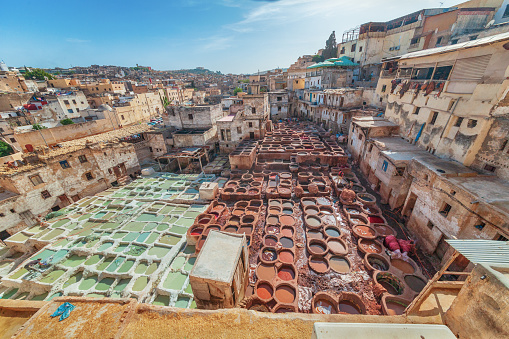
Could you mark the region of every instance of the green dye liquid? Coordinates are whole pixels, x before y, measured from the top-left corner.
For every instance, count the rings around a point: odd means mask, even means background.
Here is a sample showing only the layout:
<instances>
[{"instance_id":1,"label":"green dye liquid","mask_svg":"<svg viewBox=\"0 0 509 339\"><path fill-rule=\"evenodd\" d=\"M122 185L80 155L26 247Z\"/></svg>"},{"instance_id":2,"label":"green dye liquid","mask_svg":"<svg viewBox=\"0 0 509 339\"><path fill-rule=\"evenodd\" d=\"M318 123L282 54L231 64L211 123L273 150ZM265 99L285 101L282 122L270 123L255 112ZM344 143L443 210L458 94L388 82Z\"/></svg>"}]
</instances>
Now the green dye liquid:
<instances>
[{"instance_id":1,"label":"green dye liquid","mask_svg":"<svg viewBox=\"0 0 509 339\"><path fill-rule=\"evenodd\" d=\"M181 239L181 237L178 237L174 235L165 235L159 239L159 242L164 243L162 244L172 245L172 246L177 244Z\"/></svg>"},{"instance_id":2,"label":"green dye liquid","mask_svg":"<svg viewBox=\"0 0 509 339\"><path fill-rule=\"evenodd\" d=\"M184 270L189 272L190 270L191 272L192 267L193 267L196 260L196 257L190 257L186 263L184 267Z\"/></svg>"},{"instance_id":3,"label":"green dye liquid","mask_svg":"<svg viewBox=\"0 0 509 339\"><path fill-rule=\"evenodd\" d=\"M82 280L83 276L83 274L82 272L78 272L78 273L72 276L63 284L63 288L65 288Z\"/></svg>"},{"instance_id":4,"label":"green dye liquid","mask_svg":"<svg viewBox=\"0 0 509 339\"><path fill-rule=\"evenodd\" d=\"M186 258L182 256L177 256L171 265L171 268L174 270L179 270L184 264L186 260Z\"/></svg>"},{"instance_id":5,"label":"green dye liquid","mask_svg":"<svg viewBox=\"0 0 509 339\"><path fill-rule=\"evenodd\" d=\"M79 286L79 290L88 290L92 288L93 286L97 284L97 280L98 280L97 276L92 276L82 280L82 281Z\"/></svg>"},{"instance_id":6,"label":"green dye liquid","mask_svg":"<svg viewBox=\"0 0 509 339\"><path fill-rule=\"evenodd\" d=\"M122 238L128 234L128 232L116 232L116 233L112 235L113 240L114 239L118 239Z\"/></svg>"},{"instance_id":7,"label":"green dye liquid","mask_svg":"<svg viewBox=\"0 0 509 339\"><path fill-rule=\"evenodd\" d=\"M132 232L138 232L142 231L145 225L144 223L140 222L129 222L128 224L123 227L123 229Z\"/></svg>"},{"instance_id":8,"label":"green dye liquid","mask_svg":"<svg viewBox=\"0 0 509 339\"><path fill-rule=\"evenodd\" d=\"M124 251L129 245L127 244L121 244L113 251L119 253Z\"/></svg>"},{"instance_id":9,"label":"green dye liquid","mask_svg":"<svg viewBox=\"0 0 509 339\"><path fill-rule=\"evenodd\" d=\"M194 254L195 252L195 246L190 245L186 245L186 246L183 252L185 254Z\"/></svg>"},{"instance_id":10,"label":"green dye liquid","mask_svg":"<svg viewBox=\"0 0 509 339\"><path fill-rule=\"evenodd\" d=\"M114 282L116 280L112 278L104 278L96 285L95 289L101 291L105 291L109 289Z\"/></svg>"},{"instance_id":11,"label":"green dye liquid","mask_svg":"<svg viewBox=\"0 0 509 339\"><path fill-rule=\"evenodd\" d=\"M135 256L139 256L146 251L146 247L132 244L129 250L126 254Z\"/></svg>"},{"instance_id":12,"label":"green dye liquid","mask_svg":"<svg viewBox=\"0 0 509 339\"><path fill-rule=\"evenodd\" d=\"M76 267L83 263L86 259L86 257L84 256L72 255L62 264L63 266L72 267Z\"/></svg>"},{"instance_id":13,"label":"green dye liquid","mask_svg":"<svg viewBox=\"0 0 509 339\"><path fill-rule=\"evenodd\" d=\"M102 263L97 266L97 269L100 271L102 271L112 263L114 259L113 257L108 257L110 258L106 258Z\"/></svg>"},{"instance_id":14,"label":"green dye liquid","mask_svg":"<svg viewBox=\"0 0 509 339\"><path fill-rule=\"evenodd\" d=\"M38 295L34 296L31 300L37 301L41 301L45 299L48 295L48 292Z\"/></svg>"},{"instance_id":15,"label":"green dye liquid","mask_svg":"<svg viewBox=\"0 0 509 339\"><path fill-rule=\"evenodd\" d=\"M90 293L86 295L86 297L93 298L97 298L97 299L101 298L105 298L105 296L101 294L94 293Z\"/></svg>"},{"instance_id":16,"label":"green dye liquid","mask_svg":"<svg viewBox=\"0 0 509 339\"><path fill-rule=\"evenodd\" d=\"M190 298L188 297L183 296L179 296L175 304L175 307L180 308L187 308L187 307L189 303Z\"/></svg>"},{"instance_id":17,"label":"green dye liquid","mask_svg":"<svg viewBox=\"0 0 509 339\"><path fill-rule=\"evenodd\" d=\"M146 262L143 262L141 263L137 266L135 270L135 274L144 274L148 266Z\"/></svg>"},{"instance_id":18,"label":"green dye liquid","mask_svg":"<svg viewBox=\"0 0 509 339\"><path fill-rule=\"evenodd\" d=\"M111 242L106 242L102 244L101 244L98 249L98 251L103 251L111 247L114 244Z\"/></svg>"},{"instance_id":19,"label":"green dye liquid","mask_svg":"<svg viewBox=\"0 0 509 339\"><path fill-rule=\"evenodd\" d=\"M155 257L161 258L165 256L170 250L170 248L163 247L159 246L155 246L151 248L148 253L150 255L157 256Z\"/></svg>"},{"instance_id":20,"label":"green dye liquid","mask_svg":"<svg viewBox=\"0 0 509 339\"><path fill-rule=\"evenodd\" d=\"M175 225L183 226L188 228L193 225L194 221L194 219L182 218L180 218L176 223L175 221Z\"/></svg>"},{"instance_id":21,"label":"green dye liquid","mask_svg":"<svg viewBox=\"0 0 509 339\"><path fill-rule=\"evenodd\" d=\"M138 242L144 242L146 240L150 233L148 232L144 233L143 233L135 240Z\"/></svg>"},{"instance_id":22,"label":"green dye liquid","mask_svg":"<svg viewBox=\"0 0 509 339\"><path fill-rule=\"evenodd\" d=\"M133 291L140 291L144 289L147 286L148 282L148 277L144 276L142 276L138 278L134 284L133 289Z\"/></svg>"},{"instance_id":23,"label":"green dye liquid","mask_svg":"<svg viewBox=\"0 0 509 339\"><path fill-rule=\"evenodd\" d=\"M127 260L120 268L118 271L118 273L125 273L129 271L134 264L136 262L133 260Z\"/></svg>"},{"instance_id":24,"label":"green dye liquid","mask_svg":"<svg viewBox=\"0 0 509 339\"><path fill-rule=\"evenodd\" d=\"M156 263L152 263L147 270L145 274L147 275L151 275L154 271L155 272L158 267L158 264Z\"/></svg>"},{"instance_id":25,"label":"green dye liquid","mask_svg":"<svg viewBox=\"0 0 509 339\"><path fill-rule=\"evenodd\" d=\"M113 272L117 270L124 261L125 259L125 257L118 257L107 267L106 271L111 272Z\"/></svg>"},{"instance_id":26,"label":"green dye liquid","mask_svg":"<svg viewBox=\"0 0 509 339\"><path fill-rule=\"evenodd\" d=\"M42 279L39 281L42 283L53 283L61 276L66 272L63 270L54 270L51 272L46 276Z\"/></svg>"},{"instance_id":27,"label":"green dye liquid","mask_svg":"<svg viewBox=\"0 0 509 339\"><path fill-rule=\"evenodd\" d=\"M156 223L148 223L144 228L145 231L150 231L156 228L159 225Z\"/></svg>"},{"instance_id":28,"label":"green dye liquid","mask_svg":"<svg viewBox=\"0 0 509 339\"><path fill-rule=\"evenodd\" d=\"M151 233L147 240L146 239L145 243L150 244L154 243L157 238L159 237L159 233L152 232L154 233Z\"/></svg>"},{"instance_id":29,"label":"green dye liquid","mask_svg":"<svg viewBox=\"0 0 509 339\"><path fill-rule=\"evenodd\" d=\"M85 262L85 265L92 265L96 264L101 260L103 256L97 254L92 256Z\"/></svg>"},{"instance_id":30,"label":"green dye liquid","mask_svg":"<svg viewBox=\"0 0 509 339\"><path fill-rule=\"evenodd\" d=\"M126 288L129 283L131 279L121 279L118 283L114 288L115 291L122 291Z\"/></svg>"},{"instance_id":31,"label":"green dye liquid","mask_svg":"<svg viewBox=\"0 0 509 339\"><path fill-rule=\"evenodd\" d=\"M185 275L180 272L170 272L167 277L163 284L163 288L170 289L180 291L182 288L187 278L187 275Z\"/></svg>"},{"instance_id":32,"label":"green dye liquid","mask_svg":"<svg viewBox=\"0 0 509 339\"><path fill-rule=\"evenodd\" d=\"M23 276L27 273L28 273L28 270L24 268L21 269L16 272L16 273L11 276L10 275L10 279L18 279Z\"/></svg>"},{"instance_id":33,"label":"green dye liquid","mask_svg":"<svg viewBox=\"0 0 509 339\"><path fill-rule=\"evenodd\" d=\"M170 298L169 296L162 295L158 295L154 300L152 303L153 305L164 306L169 306Z\"/></svg>"},{"instance_id":34,"label":"green dye liquid","mask_svg":"<svg viewBox=\"0 0 509 339\"><path fill-rule=\"evenodd\" d=\"M12 297L12 296L18 292L18 288L16 288L8 292L3 294L1 299L8 299Z\"/></svg>"},{"instance_id":35,"label":"green dye liquid","mask_svg":"<svg viewBox=\"0 0 509 339\"><path fill-rule=\"evenodd\" d=\"M180 226L176 226L176 225L171 228L171 232L178 234L185 234L187 232L187 228Z\"/></svg>"},{"instance_id":36,"label":"green dye liquid","mask_svg":"<svg viewBox=\"0 0 509 339\"><path fill-rule=\"evenodd\" d=\"M132 241L136 239L140 234L139 232L130 232L130 233L126 235L123 239L125 241L131 242Z\"/></svg>"},{"instance_id":37,"label":"green dye liquid","mask_svg":"<svg viewBox=\"0 0 509 339\"><path fill-rule=\"evenodd\" d=\"M31 260L39 259L44 260L48 258L54 254L56 253L56 251L45 249L40 253L35 256L32 257Z\"/></svg>"}]
</instances>

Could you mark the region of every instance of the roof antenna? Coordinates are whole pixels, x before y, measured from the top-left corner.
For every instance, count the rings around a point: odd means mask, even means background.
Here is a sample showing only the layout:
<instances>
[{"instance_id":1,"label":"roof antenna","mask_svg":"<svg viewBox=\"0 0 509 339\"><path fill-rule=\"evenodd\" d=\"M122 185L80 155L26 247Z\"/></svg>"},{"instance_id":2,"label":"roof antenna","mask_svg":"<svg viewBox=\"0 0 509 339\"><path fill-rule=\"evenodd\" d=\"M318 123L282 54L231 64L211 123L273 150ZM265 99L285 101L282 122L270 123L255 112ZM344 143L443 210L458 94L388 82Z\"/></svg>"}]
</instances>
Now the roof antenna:
<instances>
[{"instance_id":1,"label":"roof antenna","mask_svg":"<svg viewBox=\"0 0 509 339\"><path fill-rule=\"evenodd\" d=\"M439 8L440 7L441 8L443 6L444 2L439 2L440 4Z\"/></svg>"}]
</instances>

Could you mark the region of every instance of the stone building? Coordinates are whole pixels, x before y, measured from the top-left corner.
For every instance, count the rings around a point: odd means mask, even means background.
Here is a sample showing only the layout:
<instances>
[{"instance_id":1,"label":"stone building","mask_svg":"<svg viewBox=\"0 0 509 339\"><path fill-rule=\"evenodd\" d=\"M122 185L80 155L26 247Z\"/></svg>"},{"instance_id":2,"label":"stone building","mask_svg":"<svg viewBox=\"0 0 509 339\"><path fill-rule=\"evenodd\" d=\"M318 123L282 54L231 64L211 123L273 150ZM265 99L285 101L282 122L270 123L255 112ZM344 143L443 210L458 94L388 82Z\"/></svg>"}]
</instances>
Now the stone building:
<instances>
[{"instance_id":1,"label":"stone building","mask_svg":"<svg viewBox=\"0 0 509 339\"><path fill-rule=\"evenodd\" d=\"M274 91L268 93L268 97L270 108L270 120L276 121L280 119L284 119L288 118L289 114L288 113L289 106L288 91Z\"/></svg>"},{"instance_id":2,"label":"stone building","mask_svg":"<svg viewBox=\"0 0 509 339\"><path fill-rule=\"evenodd\" d=\"M397 71L391 70L393 75L381 79L377 86L377 94L388 94L388 103L385 117L399 125L401 136L434 154L453 159L467 166L472 165L496 117L507 114L507 106L498 103L506 98L509 87L508 77L509 55L509 32L469 42L406 54L398 60Z\"/></svg>"},{"instance_id":3,"label":"stone building","mask_svg":"<svg viewBox=\"0 0 509 339\"><path fill-rule=\"evenodd\" d=\"M143 132L148 130L148 126L139 125L94 136L75 140L62 143L59 148L51 150L41 146L35 153L26 153L23 157L23 166L0 166L0 186L3 190L0 203L0 231L9 230L9 232L35 224L39 215L62 208L83 197L93 195L121 182L126 181L129 175L133 175L141 170L141 165L152 157L149 150L150 142L143 137Z\"/></svg>"}]
</instances>

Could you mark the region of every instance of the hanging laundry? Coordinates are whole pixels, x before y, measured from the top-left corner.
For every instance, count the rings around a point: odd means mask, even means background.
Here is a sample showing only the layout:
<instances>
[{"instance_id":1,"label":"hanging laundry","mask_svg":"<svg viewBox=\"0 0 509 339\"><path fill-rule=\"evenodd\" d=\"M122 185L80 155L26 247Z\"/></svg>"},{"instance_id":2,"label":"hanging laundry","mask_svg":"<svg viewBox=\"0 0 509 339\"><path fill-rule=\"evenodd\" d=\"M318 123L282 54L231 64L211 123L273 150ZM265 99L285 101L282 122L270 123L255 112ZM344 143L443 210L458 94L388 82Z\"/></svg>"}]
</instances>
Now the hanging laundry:
<instances>
[{"instance_id":1,"label":"hanging laundry","mask_svg":"<svg viewBox=\"0 0 509 339\"><path fill-rule=\"evenodd\" d=\"M428 85L425 90L425 92L424 96L426 96L430 94L435 88L435 82L431 81Z\"/></svg>"}]
</instances>

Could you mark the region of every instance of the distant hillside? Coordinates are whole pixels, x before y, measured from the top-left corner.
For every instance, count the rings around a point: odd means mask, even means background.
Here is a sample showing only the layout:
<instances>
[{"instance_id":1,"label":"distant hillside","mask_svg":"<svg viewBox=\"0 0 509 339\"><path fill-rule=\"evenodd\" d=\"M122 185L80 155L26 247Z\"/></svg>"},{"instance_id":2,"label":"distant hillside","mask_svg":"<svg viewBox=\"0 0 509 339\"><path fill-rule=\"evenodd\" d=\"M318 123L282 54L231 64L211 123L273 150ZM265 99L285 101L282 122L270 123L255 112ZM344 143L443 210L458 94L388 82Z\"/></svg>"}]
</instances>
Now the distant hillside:
<instances>
[{"instance_id":1,"label":"distant hillside","mask_svg":"<svg viewBox=\"0 0 509 339\"><path fill-rule=\"evenodd\" d=\"M193 69L189 69L175 70L169 72L179 73L183 73L202 74L221 74L221 72L219 71L215 72L204 68L197 68Z\"/></svg>"}]
</instances>

